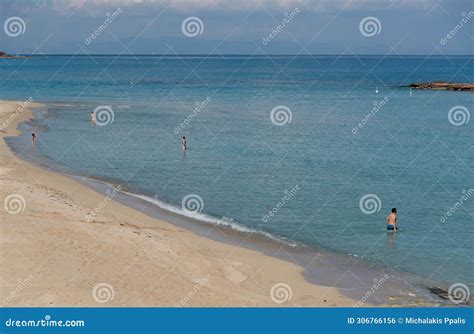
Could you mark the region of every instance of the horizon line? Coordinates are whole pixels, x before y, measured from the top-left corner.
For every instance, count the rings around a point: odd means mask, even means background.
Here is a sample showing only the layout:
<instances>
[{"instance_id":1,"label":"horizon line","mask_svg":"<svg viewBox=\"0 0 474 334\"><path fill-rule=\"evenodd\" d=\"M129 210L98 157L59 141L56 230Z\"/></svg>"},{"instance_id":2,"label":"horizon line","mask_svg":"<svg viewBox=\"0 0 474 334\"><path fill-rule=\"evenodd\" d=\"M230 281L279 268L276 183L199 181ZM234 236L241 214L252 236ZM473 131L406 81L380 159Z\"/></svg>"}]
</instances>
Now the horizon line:
<instances>
[{"instance_id":1,"label":"horizon line","mask_svg":"<svg viewBox=\"0 0 474 334\"><path fill-rule=\"evenodd\" d=\"M263 57L318 57L322 56L355 57L454 57L474 57L474 54L450 54L442 55L410 54L397 54L393 55L375 54L354 54L350 55L342 54L307 54L303 55L299 54L247 54L243 53L229 54L164 54L156 53L158 54L146 53L127 54L115 53L92 53L88 54L82 53L78 54L68 53L17 53L11 54L7 53L7 55L22 56L99 56L115 56L119 57L148 56L187 57Z\"/></svg>"}]
</instances>

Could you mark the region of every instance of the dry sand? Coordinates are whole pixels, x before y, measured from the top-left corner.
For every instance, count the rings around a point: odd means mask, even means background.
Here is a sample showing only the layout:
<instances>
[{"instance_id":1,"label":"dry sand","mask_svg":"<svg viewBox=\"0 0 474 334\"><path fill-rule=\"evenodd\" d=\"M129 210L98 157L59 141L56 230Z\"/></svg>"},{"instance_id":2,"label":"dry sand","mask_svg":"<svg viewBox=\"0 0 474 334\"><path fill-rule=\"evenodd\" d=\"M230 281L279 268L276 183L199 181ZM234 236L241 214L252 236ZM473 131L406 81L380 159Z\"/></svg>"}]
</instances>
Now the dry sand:
<instances>
[{"instance_id":1,"label":"dry sand","mask_svg":"<svg viewBox=\"0 0 474 334\"><path fill-rule=\"evenodd\" d=\"M6 144L2 137L18 135L17 124L33 116L29 110L19 107L17 102L0 101L0 242L1 260L0 271L1 301L4 306L297 306L351 306L356 302L343 296L335 289L314 285L305 281L298 266L254 251L207 239L163 221L152 218L115 201L106 201L104 196L68 177L48 171L16 158ZM91 222L85 217L106 202L98 215ZM278 304L271 297L271 290L277 283L285 283L276 286L276 300L286 301Z\"/></svg>"}]
</instances>

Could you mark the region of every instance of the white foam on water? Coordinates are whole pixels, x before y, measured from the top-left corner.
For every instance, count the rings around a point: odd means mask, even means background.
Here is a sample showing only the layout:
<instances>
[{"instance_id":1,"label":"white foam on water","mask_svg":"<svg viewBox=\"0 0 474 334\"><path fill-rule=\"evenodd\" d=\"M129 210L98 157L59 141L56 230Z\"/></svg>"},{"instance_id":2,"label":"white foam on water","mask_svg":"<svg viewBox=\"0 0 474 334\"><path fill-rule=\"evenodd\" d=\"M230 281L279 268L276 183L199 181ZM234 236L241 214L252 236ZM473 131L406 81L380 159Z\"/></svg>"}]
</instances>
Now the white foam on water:
<instances>
[{"instance_id":1,"label":"white foam on water","mask_svg":"<svg viewBox=\"0 0 474 334\"><path fill-rule=\"evenodd\" d=\"M58 103L54 103L53 106L62 107L74 107L79 105L73 104L66 104Z\"/></svg>"},{"instance_id":2,"label":"white foam on water","mask_svg":"<svg viewBox=\"0 0 474 334\"><path fill-rule=\"evenodd\" d=\"M267 232L246 227L236 222L236 221L227 219L214 217L200 212L195 213L186 211L180 207L162 201L152 197L123 191L120 191L124 194L135 197L157 206L162 209L171 212L206 223L226 227L244 233L248 233L260 235L273 241L280 242L292 247L298 246L298 244L276 236Z\"/></svg>"}]
</instances>

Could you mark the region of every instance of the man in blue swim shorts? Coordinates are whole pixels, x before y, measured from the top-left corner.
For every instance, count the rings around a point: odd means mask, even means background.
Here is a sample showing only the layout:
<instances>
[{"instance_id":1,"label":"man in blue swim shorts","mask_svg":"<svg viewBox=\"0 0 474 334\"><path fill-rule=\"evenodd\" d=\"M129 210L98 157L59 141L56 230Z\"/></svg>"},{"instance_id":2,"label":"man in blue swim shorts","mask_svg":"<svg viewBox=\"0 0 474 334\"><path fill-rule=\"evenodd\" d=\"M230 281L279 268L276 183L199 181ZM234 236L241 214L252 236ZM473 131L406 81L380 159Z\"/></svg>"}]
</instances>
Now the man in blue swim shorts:
<instances>
[{"instance_id":1,"label":"man in blue swim shorts","mask_svg":"<svg viewBox=\"0 0 474 334\"><path fill-rule=\"evenodd\" d=\"M398 228L396 224L397 216L397 210L396 208L392 208L391 212L387 217L386 224L387 222L387 230L390 231L394 231L398 230Z\"/></svg>"}]
</instances>

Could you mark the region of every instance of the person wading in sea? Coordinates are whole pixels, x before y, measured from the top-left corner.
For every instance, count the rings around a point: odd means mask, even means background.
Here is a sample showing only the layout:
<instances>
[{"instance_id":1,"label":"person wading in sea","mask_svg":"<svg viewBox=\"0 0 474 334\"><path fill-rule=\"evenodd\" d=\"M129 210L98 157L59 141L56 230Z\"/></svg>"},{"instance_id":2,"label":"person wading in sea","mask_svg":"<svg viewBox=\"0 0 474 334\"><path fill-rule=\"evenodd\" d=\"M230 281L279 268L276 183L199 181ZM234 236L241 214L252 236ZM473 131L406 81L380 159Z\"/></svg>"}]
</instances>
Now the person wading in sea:
<instances>
[{"instance_id":1,"label":"person wading in sea","mask_svg":"<svg viewBox=\"0 0 474 334\"><path fill-rule=\"evenodd\" d=\"M386 224L387 222L387 231L397 231L398 229L398 228L396 224L397 218L397 210L396 208L392 208L391 212L387 217Z\"/></svg>"},{"instance_id":2,"label":"person wading in sea","mask_svg":"<svg viewBox=\"0 0 474 334\"><path fill-rule=\"evenodd\" d=\"M94 112L91 112L89 119L91 122L91 123L95 125L96 123L96 116Z\"/></svg>"},{"instance_id":3,"label":"person wading in sea","mask_svg":"<svg viewBox=\"0 0 474 334\"><path fill-rule=\"evenodd\" d=\"M182 146L182 150L185 151L186 151L187 147L187 142L185 136L183 136L181 142Z\"/></svg>"}]
</instances>

